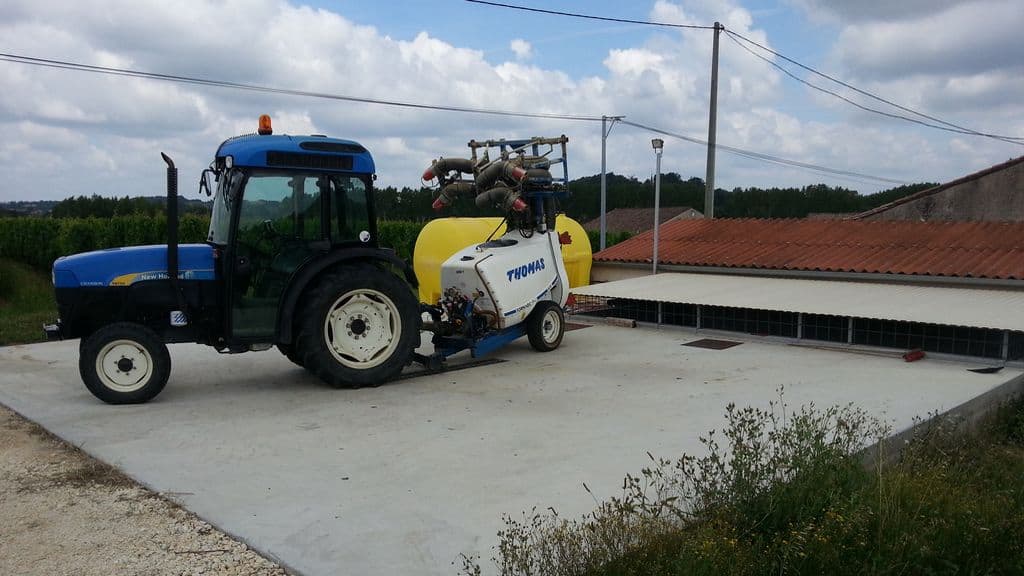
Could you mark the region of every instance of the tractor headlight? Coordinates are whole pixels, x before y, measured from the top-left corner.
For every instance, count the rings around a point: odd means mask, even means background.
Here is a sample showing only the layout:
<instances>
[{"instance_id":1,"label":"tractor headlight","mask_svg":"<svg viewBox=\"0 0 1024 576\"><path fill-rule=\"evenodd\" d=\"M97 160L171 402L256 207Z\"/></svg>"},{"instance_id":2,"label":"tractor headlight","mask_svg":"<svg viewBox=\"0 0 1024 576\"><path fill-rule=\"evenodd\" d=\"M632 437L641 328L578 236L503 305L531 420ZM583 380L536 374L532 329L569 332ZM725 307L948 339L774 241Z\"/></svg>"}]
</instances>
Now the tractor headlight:
<instances>
[{"instance_id":1,"label":"tractor headlight","mask_svg":"<svg viewBox=\"0 0 1024 576\"><path fill-rule=\"evenodd\" d=\"M230 170L233 166L233 156L229 155L225 157L225 167Z\"/></svg>"}]
</instances>

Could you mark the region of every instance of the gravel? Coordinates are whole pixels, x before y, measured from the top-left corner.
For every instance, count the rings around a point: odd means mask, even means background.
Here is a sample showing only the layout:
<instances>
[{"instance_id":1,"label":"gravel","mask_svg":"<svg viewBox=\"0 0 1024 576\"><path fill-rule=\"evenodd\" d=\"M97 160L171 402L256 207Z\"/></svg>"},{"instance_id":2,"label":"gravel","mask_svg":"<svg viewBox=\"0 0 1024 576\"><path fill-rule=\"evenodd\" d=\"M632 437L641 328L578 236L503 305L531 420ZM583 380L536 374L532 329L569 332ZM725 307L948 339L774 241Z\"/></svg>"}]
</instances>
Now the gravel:
<instances>
[{"instance_id":1,"label":"gravel","mask_svg":"<svg viewBox=\"0 0 1024 576\"><path fill-rule=\"evenodd\" d=\"M142 487L112 467L94 459L0 405L0 574L23 575L260 575L286 575L284 569L165 498Z\"/></svg>"}]
</instances>

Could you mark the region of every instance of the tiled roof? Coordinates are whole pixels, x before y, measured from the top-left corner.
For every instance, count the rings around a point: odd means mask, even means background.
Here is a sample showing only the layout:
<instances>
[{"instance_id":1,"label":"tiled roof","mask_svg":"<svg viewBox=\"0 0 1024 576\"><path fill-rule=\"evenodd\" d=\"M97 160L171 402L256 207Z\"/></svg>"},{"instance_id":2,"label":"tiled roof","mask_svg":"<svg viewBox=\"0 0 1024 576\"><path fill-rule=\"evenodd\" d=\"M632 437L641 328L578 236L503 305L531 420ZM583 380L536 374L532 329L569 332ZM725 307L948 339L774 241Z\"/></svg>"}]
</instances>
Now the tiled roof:
<instances>
[{"instance_id":1,"label":"tiled roof","mask_svg":"<svg viewBox=\"0 0 1024 576\"><path fill-rule=\"evenodd\" d=\"M659 262L677 265L785 270L895 274L998 279L1024 279L1024 222L940 222L776 219L673 220L660 227ZM653 232L646 232L594 255L595 262L650 262Z\"/></svg>"},{"instance_id":2,"label":"tiled roof","mask_svg":"<svg viewBox=\"0 0 1024 576\"><path fill-rule=\"evenodd\" d=\"M606 230L611 231L626 231L636 234L652 228L654 219L654 208L616 208L606 213ZM662 224L690 210L690 207L663 207L659 211L659 220ZM596 218L583 224L584 228L588 230L600 230L600 219Z\"/></svg>"},{"instance_id":3,"label":"tiled roof","mask_svg":"<svg viewBox=\"0 0 1024 576\"><path fill-rule=\"evenodd\" d=\"M851 217L855 219L862 219L886 211L895 207L918 199L936 194L955 186L981 178L1006 169L1020 163L1024 162L1024 156L1022 156L1003 163L992 166L982 170L919 192L914 193L894 201L863 212Z\"/></svg>"}]
</instances>

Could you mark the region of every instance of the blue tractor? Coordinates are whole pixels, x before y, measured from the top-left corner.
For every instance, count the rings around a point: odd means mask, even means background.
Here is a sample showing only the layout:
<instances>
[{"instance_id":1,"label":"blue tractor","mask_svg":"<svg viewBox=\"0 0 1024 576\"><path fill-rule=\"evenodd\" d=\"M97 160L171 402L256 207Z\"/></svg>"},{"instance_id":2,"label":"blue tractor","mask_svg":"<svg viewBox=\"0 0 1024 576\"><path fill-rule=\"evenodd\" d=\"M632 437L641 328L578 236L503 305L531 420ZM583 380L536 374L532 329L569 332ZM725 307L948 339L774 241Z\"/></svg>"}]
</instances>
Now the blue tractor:
<instances>
[{"instance_id":1,"label":"blue tractor","mask_svg":"<svg viewBox=\"0 0 1024 576\"><path fill-rule=\"evenodd\" d=\"M269 117L263 116L257 133L224 140L200 181L200 189L213 196L213 211L206 244L177 244L177 172L167 155L168 245L119 248L61 257L52 268L60 320L44 328L50 338L81 338L79 370L84 383L95 396L111 404L141 403L152 399L165 387L171 367L166 343L197 342L231 353L277 348L292 361L333 385L352 387L376 385L397 375L412 359L419 342L420 308L413 290L418 283L411 267L391 250L379 247L373 199L374 162L369 152L356 142L319 136L273 135Z\"/></svg>"}]
</instances>

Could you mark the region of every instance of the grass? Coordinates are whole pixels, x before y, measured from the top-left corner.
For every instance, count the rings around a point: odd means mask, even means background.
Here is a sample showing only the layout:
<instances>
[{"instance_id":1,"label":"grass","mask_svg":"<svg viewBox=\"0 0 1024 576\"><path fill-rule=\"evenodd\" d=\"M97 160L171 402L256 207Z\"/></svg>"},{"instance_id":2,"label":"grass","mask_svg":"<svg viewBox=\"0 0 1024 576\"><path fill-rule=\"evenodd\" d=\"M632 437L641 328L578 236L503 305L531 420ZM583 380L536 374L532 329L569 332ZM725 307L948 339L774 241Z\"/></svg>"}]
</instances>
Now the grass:
<instances>
[{"instance_id":1,"label":"grass","mask_svg":"<svg viewBox=\"0 0 1024 576\"><path fill-rule=\"evenodd\" d=\"M781 401L767 411L729 407L725 431L702 438L708 455L698 458L685 455L674 461L656 459L638 475L625 477L623 495L601 504L595 511L577 520L561 519L554 510L525 513L519 518L506 517L493 560L502 575L674 575L881 574L1024 574L1024 400L1018 398L990 415L979 427L966 433L958 423L940 420L920 433L909 444L896 465L866 469L856 451L860 441L883 432L876 422L849 406L818 411L810 406L788 416ZM478 558L463 558L462 573L480 574Z\"/></svg>"},{"instance_id":2,"label":"grass","mask_svg":"<svg viewBox=\"0 0 1024 576\"><path fill-rule=\"evenodd\" d=\"M0 258L0 345L6 345L44 341L45 337L42 331L42 325L57 318L56 306L50 279L44 274L28 266L9 259Z\"/></svg>"}]
</instances>

